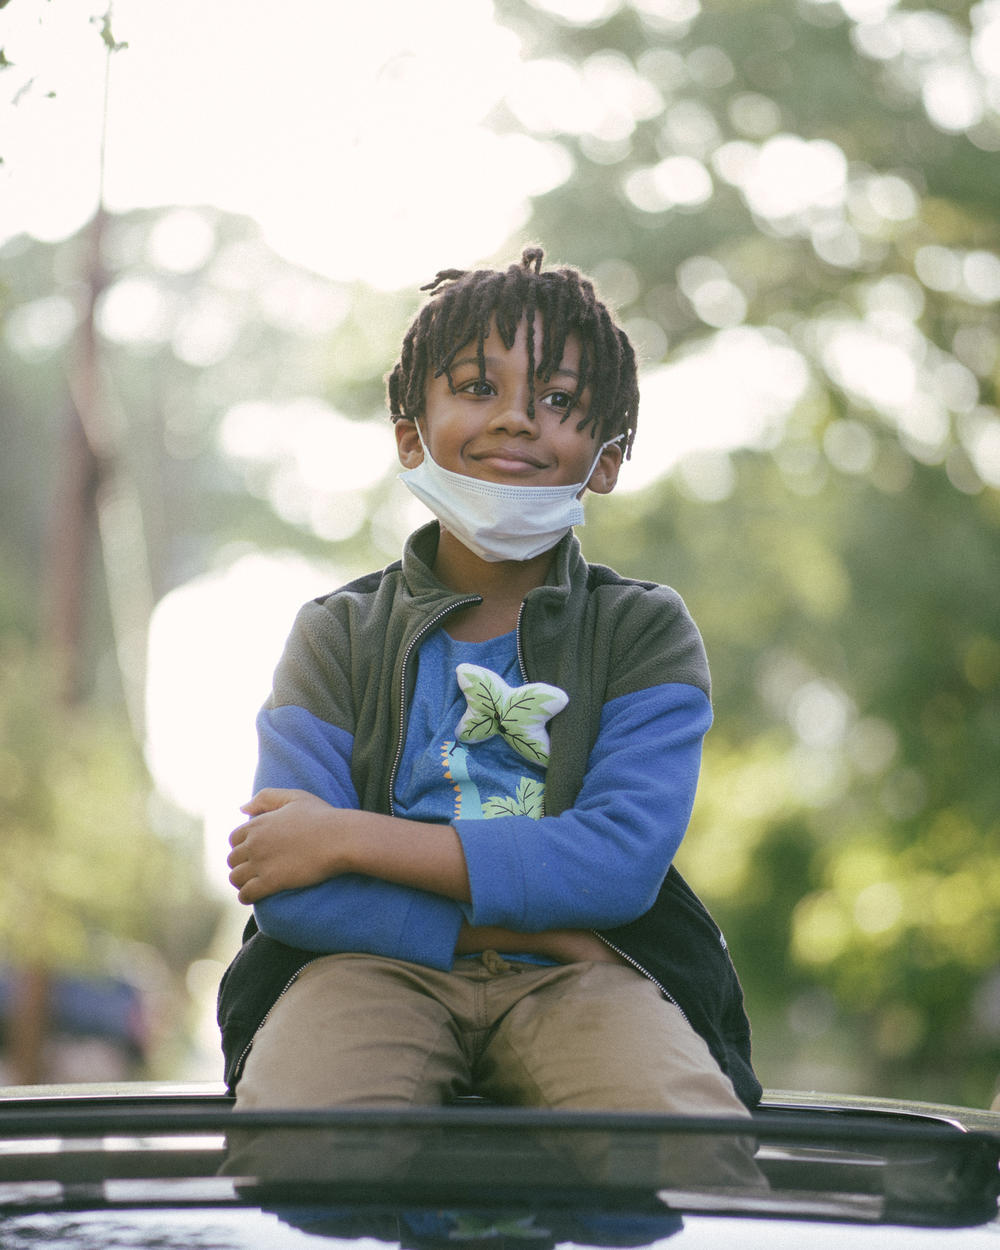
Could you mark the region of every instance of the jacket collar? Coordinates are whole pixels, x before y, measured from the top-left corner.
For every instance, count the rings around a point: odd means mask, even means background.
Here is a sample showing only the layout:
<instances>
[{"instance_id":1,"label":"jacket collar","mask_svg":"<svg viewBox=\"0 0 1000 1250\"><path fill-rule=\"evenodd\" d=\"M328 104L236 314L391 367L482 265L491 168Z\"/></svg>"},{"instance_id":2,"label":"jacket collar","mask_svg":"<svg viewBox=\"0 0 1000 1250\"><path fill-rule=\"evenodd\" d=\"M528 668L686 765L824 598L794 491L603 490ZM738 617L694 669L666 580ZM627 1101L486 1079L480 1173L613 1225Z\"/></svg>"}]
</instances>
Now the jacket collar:
<instances>
[{"instance_id":1,"label":"jacket collar","mask_svg":"<svg viewBox=\"0 0 1000 1250\"><path fill-rule=\"evenodd\" d=\"M402 568L405 582L413 599L422 599L426 594L436 598L449 597L461 597L437 579L432 570L439 538L439 523L435 520L416 530L405 542L402 557ZM586 579L586 567L579 541L571 529L557 544L547 581L529 593L529 598L550 596L559 601L566 597L580 578Z\"/></svg>"}]
</instances>

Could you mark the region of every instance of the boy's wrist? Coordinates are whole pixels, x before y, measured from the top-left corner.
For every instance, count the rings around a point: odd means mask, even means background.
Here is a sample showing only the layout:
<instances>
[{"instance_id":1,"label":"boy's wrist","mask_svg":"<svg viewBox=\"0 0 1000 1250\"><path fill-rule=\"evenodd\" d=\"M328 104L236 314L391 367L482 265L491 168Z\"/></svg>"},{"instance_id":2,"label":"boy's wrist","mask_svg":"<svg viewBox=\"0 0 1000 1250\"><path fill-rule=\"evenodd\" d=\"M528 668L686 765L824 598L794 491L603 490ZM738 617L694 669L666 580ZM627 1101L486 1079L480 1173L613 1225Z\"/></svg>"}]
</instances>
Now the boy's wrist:
<instances>
[{"instance_id":1,"label":"boy's wrist","mask_svg":"<svg viewBox=\"0 0 1000 1250\"><path fill-rule=\"evenodd\" d=\"M370 823L366 819L370 814L362 810L347 809L341 811L340 836L337 840L336 869L337 874L349 873L370 874L372 859L372 836L375 831L365 828Z\"/></svg>"},{"instance_id":2,"label":"boy's wrist","mask_svg":"<svg viewBox=\"0 0 1000 1250\"><path fill-rule=\"evenodd\" d=\"M461 901L470 901L469 884L464 855L458 835L451 826L408 820L383 814L352 809L338 812L337 836L332 854L331 874L355 873L440 894Z\"/></svg>"}]
</instances>

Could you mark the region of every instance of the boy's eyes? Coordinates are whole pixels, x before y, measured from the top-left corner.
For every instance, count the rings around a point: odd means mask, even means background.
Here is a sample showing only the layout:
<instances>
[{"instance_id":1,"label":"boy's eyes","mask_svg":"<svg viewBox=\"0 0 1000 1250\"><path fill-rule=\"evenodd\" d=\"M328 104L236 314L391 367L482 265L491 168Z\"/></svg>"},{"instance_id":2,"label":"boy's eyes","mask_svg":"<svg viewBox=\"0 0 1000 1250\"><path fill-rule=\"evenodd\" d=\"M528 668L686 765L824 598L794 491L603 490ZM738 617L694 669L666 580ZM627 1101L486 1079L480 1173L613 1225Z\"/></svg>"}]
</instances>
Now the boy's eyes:
<instances>
[{"instance_id":1,"label":"boy's eyes","mask_svg":"<svg viewBox=\"0 0 1000 1250\"><path fill-rule=\"evenodd\" d=\"M554 391L541 397L542 402L546 403L555 408L562 410L568 409L573 403L573 395L564 391Z\"/></svg>"},{"instance_id":2,"label":"boy's eyes","mask_svg":"<svg viewBox=\"0 0 1000 1250\"><path fill-rule=\"evenodd\" d=\"M477 378L456 386L456 393L468 394L478 397L489 397L497 394L496 388L490 381ZM573 405L574 397L572 393L561 390L555 390L537 396L538 401L559 410L569 409Z\"/></svg>"}]
</instances>

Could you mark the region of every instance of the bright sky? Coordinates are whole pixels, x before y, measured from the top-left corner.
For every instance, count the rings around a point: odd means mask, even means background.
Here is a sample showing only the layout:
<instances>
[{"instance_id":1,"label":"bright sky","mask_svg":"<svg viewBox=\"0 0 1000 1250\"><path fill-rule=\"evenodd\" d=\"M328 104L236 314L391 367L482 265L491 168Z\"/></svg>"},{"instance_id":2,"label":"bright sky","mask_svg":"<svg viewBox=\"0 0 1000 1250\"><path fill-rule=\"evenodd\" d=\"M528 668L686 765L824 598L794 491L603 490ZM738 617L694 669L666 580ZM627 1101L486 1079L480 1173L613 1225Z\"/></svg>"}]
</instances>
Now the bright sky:
<instances>
[{"instance_id":1,"label":"bright sky","mask_svg":"<svg viewBox=\"0 0 1000 1250\"><path fill-rule=\"evenodd\" d=\"M176 203L207 203L255 217L283 254L329 275L395 288L434 272L443 254L481 254L497 247L526 216L526 194L558 176L545 145L492 135L480 123L500 98L519 60L517 38L493 22L490 0L382 0L361 4L287 0L280 7L255 0L113 0L113 32L129 46L112 58L106 161L106 200L112 210ZM62 238L87 220L96 202L105 51L89 15L106 11L109 0L17 0L0 17L9 61L3 85L8 93L32 75L3 138L7 171L0 203L0 239L27 226L38 238Z\"/></svg>"}]
</instances>

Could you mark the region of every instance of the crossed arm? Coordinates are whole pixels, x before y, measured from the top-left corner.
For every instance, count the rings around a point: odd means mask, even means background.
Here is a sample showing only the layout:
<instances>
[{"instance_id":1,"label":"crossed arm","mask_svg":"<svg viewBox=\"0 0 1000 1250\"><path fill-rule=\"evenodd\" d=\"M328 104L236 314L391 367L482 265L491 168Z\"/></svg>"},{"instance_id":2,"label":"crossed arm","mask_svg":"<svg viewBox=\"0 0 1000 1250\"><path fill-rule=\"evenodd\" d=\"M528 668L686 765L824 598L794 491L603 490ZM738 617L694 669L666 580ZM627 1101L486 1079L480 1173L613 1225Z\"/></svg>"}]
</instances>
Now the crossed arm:
<instances>
[{"instance_id":1,"label":"crossed arm","mask_svg":"<svg viewBox=\"0 0 1000 1250\"><path fill-rule=\"evenodd\" d=\"M354 872L431 892L462 902L470 901L469 879L463 850L456 831L448 825L412 821L356 809L338 808L303 790L265 788L240 809L251 818L235 830L230 837L230 882L238 889L240 902L252 904L278 891L312 885L333 877Z\"/></svg>"},{"instance_id":2,"label":"crossed arm","mask_svg":"<svg viewBox=\"0 0 1000 1250\"><path fill-rule=\"evenodd\" d=\"M251 818L231 834L230 877L241 902L251 904L280 891L308 886L348 873L358 873L437 894L465 903L471 900L465 857L457 832L449 825L417 822L360 810L337 808L303 790L270 788L259 791L241 810ZM455 947L456 955L492 948L512 953L534 953L565 962L596 959L617 962L617 955L585 931L565 929L526 934L498 926L473 926L463 923Z\"/></svg>"},{"instance_id":3,"label":"crossed arm","mask_svg":"<svg viewBox=\"0 0 1000 1250\"><path fill-rule=\"evenodd\" d=\"M314 743L318 724L299 709L285 709L261 724L266 764L259 773L263 787L242 810L250 818L231 834L230 879L243 902L256 904L261 929L291 944L321 951L366 950L448 967L455 954L488 948L545 954L557 959L596 957L607 948L583 930L623 923L649 906L686 826L696 782L700 742L711 716L707 698L695 689L674 685L608 704L577 808L557 818L508 817L443 824L412 821L358 809L348 773L349 739L326 726Z\"/></svg>"}]
</instances>

